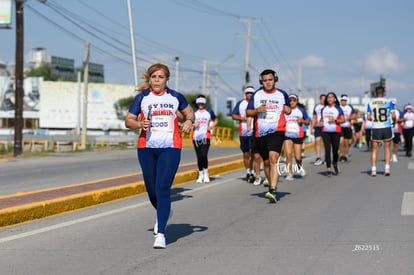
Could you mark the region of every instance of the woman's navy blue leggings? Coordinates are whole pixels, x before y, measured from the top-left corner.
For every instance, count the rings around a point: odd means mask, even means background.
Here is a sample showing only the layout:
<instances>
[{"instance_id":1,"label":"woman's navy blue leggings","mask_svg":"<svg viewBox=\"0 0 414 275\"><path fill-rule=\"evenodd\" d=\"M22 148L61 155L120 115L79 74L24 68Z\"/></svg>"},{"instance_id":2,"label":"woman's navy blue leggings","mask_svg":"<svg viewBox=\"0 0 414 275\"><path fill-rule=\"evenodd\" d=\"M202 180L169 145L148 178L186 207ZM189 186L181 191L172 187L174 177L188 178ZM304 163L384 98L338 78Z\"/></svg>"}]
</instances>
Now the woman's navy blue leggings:
<instances>
[{"instance_id":1,"label":"woman's navy blue leggings","mask_svg":"<svg viewBox=\"0 0 414 275\"><path fill-rule=\"evenodd\" d=\"M158 232L165 234L165 230L171 207L171 201L170 192L173 181L180 162L181 154L181 149L173 148L139 148L137 150L138 158L142 171L146 189L151 203L157 211L158 228Z\"/></svg>"}]
</instances>

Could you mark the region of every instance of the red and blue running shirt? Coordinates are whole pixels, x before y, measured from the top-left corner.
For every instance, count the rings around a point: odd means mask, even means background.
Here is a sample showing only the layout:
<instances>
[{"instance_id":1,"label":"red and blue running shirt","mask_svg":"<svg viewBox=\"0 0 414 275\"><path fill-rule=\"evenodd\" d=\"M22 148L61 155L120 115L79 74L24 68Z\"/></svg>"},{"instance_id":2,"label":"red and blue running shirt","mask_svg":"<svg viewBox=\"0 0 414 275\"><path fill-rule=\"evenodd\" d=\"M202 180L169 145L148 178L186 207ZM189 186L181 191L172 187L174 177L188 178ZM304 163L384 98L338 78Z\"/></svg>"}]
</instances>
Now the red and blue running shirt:
<instances>
[{"instance_id":1,"label":"red and blue running shirt","mask_svg":"<svg viewBox=\"0 0 414 275\"><path fill-rule=\"evenodd\" d=\"M248 100L244 99L236 103L236 105L233 110L232 113L233 114L238 115L242 117L246 117L246 111L248 103ZM251 129L249 132L247 129L247 121L239 121L239 136L252 136L253 128L253 118L251 121Z\"/></svg>"},{"instance_id":2,"label":"red and blue running shirt","mask_svg":"<svg viewBox=\"0 0 414 275\"><path fill-rule=\"evenodd\" d=\"M298 119L301 118L304 120L309 119L309 118L304 108L297 106L291 111L292 112L288 115L285 114L286 124L286 131L285 136L289 138L304 138L304 133L303 124L298 124Z\"/></svg>"},{"instance_id":3,"label":"red and blue running shirt","mask_svg":"<svg viewBox=\"0 0 414 275\"><path fill-rule=\"evenodd\" d=\"M315 127L320 127L321 111L323 109L324 105L323 104L319 104L315 106L313 111L313 115L316 115L317 119L315 125Z\"/></svg>"},{"instance_id":4,"label":"red and blue running shirt","mask_svg":"<svg viewBox=\"0 0 414 275\"><path fill-rule=\"evenodd\" d=\"M141 133L138 139L138 148L182 148L182 140L179 129L178 121L176 113L184 109L189 105L182 94L168 88L160 94L156 94L149 88L138 94L135 98L128 111L136 116L141 115L140 119L142 120L149 119L151 122L150 127L146 130L141 129Z\"/></svg>"},{"instance_id":5,"label":"red and blue running shirt","mask_svg":"<svg viewBox=\"0 0 414 275\"><path fill-rule=\"evenodd\" d=\"M339 119L341 115L344 115L342 109L337 105L331 106L331 107L327 105L322 109L321 114L321 118L324 124L323 128L322 129L323 132L334 132L339 133L341 132L341 128L339 124L335 123L334 120Z\"/></svg>"},{"instance_id":6,"label":"red and blue running shirt","mask_svg":"<svg viewBox=\"0 0 414 275\"><path fill-rule=\"evenodd\" d=\"M340 105L341 108L344 114L345 120L346 121L342 123L339 125L343 128L349 128L353 125L351 125L351 120L348 118L352 115L355 114L355 111L352 105L348 104L347 104L344 106Z\"/></svg>"},{"instance_id":7,"label":"red and blue running shirt","mask_svg":"<svg viewBox=\"0 0 414 275\"><path fill-rule=\"evenodd\" d=\"M216 119L216 115L215 114L211 109L206 108L202 110L197 109L194 111L195 117L195 124L198 124L198 126L194 128L192 135L192 139L198 141L196 140L210 139L211 137L211 132L207 130L210 122Z\"/></svg>"},{"instance_id":8,"label":"red and blue running shirt","mask_svg":"<svg viewBox=\"0 0 414 275\"><path fill-rule=\"evenodd\" d=\"M277 131L286 131L286 122L284 114L285 106L291 107L288 96L286 92L280 89L276 89L268 94L264 89L260 89L253 94L248 104L247 109L249 110L253 110L259 107L263 104L265 104L267 109L266 112L257 113L254 118L255 133L254 133L256 137L261 137L273 133Z\"/></svg>"}]
</instances>

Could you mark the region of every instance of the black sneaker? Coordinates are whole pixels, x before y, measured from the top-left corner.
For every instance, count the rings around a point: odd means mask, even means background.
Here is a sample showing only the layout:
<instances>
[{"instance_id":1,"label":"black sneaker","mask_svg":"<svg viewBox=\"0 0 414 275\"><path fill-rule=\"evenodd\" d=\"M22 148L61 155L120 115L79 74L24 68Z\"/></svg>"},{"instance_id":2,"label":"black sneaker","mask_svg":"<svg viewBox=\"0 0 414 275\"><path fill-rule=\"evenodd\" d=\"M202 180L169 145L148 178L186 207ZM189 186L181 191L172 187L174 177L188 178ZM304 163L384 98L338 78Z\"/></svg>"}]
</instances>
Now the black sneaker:
<instances>
[{"instance_id":1,"label":"black sneaker","mask_svg":"<svg viewBox=\"0 0 414 275\"><path fill-rule=\"evenodd\" d=\"M331 177L332 173L329 169L327 172L327 177Z\"/></svg>"},{"instance_id":2,"label":"black sneaker","mask_svg":"<svg viewBox=\"0 0 414 275\"><path fill-rule=\"evenodd\" d=\"M254 183L254 182L256 178L252 173L251 176L248 181L250 183Z\"/></svg>"},{"instance_id":3,"label":"black sneaker","mask_svg":"<svg viewBox=\"0 0 414 275\"><path fill-rule=\"evenodd\" d=\"M334 164L333 167L334 167L335 175L339 175L340 171L340 170L338 166Z\"/></svg>"},{"instance_id":4,"label":"black sneaker","mask_svg":"<svg viewBox=\"0 0 414 275\"><path fill-rule=\"evenodd\" d=\"M344 156L343 159L344 162L348 162L348 158Z\"/></svg>"}]
</instances>

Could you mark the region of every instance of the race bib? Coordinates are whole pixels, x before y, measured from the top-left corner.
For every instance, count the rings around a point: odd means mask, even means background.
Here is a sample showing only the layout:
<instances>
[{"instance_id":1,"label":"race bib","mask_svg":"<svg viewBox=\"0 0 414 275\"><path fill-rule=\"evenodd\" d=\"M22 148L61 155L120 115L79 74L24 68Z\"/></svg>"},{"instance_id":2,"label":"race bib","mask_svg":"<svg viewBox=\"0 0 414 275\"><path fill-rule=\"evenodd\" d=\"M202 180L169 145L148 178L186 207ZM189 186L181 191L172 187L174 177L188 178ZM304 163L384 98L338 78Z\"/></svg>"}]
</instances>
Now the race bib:
<instances>
[{"instance_id":1,"label":"race bib","mask_svg":"<svg viewBox=\"0 0 414 275\"><path fill-rule=\"evenodd\" d=\"M277 112L271 111L267 111L265 117L264 115L263 122L266 123L272 124L276 124L278 123L278 119L279 117Z\"/></svg>"},{"instance_id":2,"label":"race bib","mask_svg":"<svg viewBox=\"0 0 414 275\"><path fill-rule=\"evenodd\" d=\"M298 133L299 131L299 127L298 123L294 122L290 123L287 123L286 126L286 132L291 132Z\"/></svg>"},{"instance_id":3,"label":"race bib","mask_svg":"<svg viewBox=\"0 0 414 275\"><path fill-rule=\"evenodd\" d=\"M332 125L336 123L334 121L330 121L331 118L333 118L329 116L325 116L323 120L324 121L324 125Z\"/></svg>"},{"instance_id":4,"label":"race bib","mask_svg":"<svg viewBox=\"0 0 414 275\"><path fill-rule=\"evenodd\" d=\"M152 116L151 120L151 124L150 128L151 132L172 132L173 130L173 118L172 116L164 115L159 115L157 116Z\"/></svg>"},{"instance_id":5,"label":"race bib","mask_svg":"<svg viewBox=\"0 0 414 275\"><path fill-rule=\"evenodd\" d=\"M412 128L414 124L414 121L412 120L408 120L405 122L405 126L408 128Z\"/></svg>"}]
</instances>

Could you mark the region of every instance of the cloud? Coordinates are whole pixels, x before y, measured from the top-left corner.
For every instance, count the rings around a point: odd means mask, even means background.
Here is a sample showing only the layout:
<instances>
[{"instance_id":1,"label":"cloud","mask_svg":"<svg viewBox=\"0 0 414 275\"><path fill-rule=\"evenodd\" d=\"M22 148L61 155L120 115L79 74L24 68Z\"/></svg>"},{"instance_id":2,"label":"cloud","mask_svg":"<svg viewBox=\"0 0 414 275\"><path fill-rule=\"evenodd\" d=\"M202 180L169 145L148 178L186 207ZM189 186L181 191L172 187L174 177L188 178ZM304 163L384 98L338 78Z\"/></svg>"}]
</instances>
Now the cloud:
<instances>
[{"instance_id":1,"label":"cloud","mask_svg":"<svg viewBox=\"0 0 414 275\"><path fill-rule=\"evenodd\" d=\"M389 73L398 72L404 67L399 61L398 56L386 48L381 48L383 49L376 50L369 54L366 60L366 68L369 73L382 74Z\"/></svg>"},{"instance_id":2,"label":"cloud","mask_svg":"<svg viewBox=\"0 0 414 275\"><path fill-rule=\"evenodd\" d=\"M299 61L302 65L302 66L312 68L323 67L325 64L325 62L323 58L315 55L309 55Z\"/></svg>"}]
</instances>

